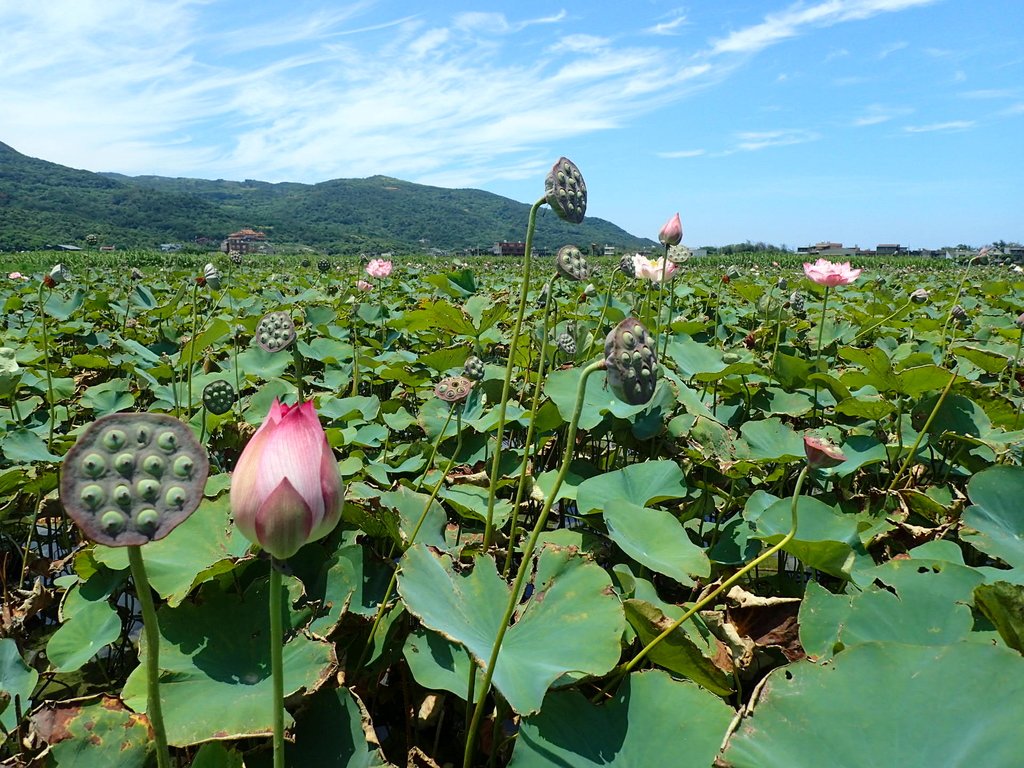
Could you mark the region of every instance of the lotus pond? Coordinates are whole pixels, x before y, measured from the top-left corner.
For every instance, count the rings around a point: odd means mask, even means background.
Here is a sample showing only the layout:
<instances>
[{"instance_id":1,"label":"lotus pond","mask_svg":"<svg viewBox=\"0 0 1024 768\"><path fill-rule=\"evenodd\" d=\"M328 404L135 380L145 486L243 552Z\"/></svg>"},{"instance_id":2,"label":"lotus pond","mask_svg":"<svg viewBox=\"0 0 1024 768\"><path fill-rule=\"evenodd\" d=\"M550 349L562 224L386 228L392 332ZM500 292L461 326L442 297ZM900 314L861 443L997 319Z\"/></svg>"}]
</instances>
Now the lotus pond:
<instances>
[{"instance_id":1,"label":"lotus pond","mask_svg":"<svg viewBox=\"0 0 1024 768\"><path fill-rule=\"evenodd\" d=\"M78 256L55 275L45 254L18 263L29 279L5 278L0 290L5 316L0 364L0 524L4 587L0 628L0 759L13 766L486 766L656 766L752 768L1021 765L1019 701L1024 700L1024 497L1021 345L1024 280L1003 266L866 263L854 282L827 286L807 278L798 261L749 260L737 267L689 259L660 276L567 249L531 260L397 261L384 274L354 261L251 256L167 263L136 253L102 264ZM232 472L275 403L312 403L326 441L344 491L337 524L282 551L258 523L253 544L233 522Z\"/></svg>"}]
</instances>

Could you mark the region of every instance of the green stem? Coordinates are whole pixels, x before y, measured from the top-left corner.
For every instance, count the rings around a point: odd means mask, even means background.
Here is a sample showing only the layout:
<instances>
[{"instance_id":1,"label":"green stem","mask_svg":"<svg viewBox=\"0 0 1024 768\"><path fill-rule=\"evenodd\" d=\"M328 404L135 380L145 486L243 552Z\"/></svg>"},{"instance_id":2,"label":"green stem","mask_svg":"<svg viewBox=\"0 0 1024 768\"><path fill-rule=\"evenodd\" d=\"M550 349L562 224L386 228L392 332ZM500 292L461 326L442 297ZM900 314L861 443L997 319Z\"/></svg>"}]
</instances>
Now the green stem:
<instances>
[{"instance_id":1,"label":"green stem","mask_svg":"<svg viewBox=\"0 0 1024 768\"><path fill-rule=\"evenodd\" d=\"M304 384L303 359L298 349L297 339L292 345L292 354L295 370L295 374L298 402L300 404L305 401Z\"/></svg>"},{"instance_id":2,"label":"green stem","mask_svg":"<svg viewBox=\"0 0 1024 768\"><path fill-rule=\"evenodd\" d=\"M955 382L957 377L957 373L955 369L920 431L910 449L908 454L887 488L886 493L888 494L893 492L899 480L915 458L919 446ZM902 425L897 423L897 431L902 434Z\"/></svg>"},{"instance_id":3,"label":"green stem","mask_svg":"<svg viewBox=\"0 0 1024 768\"><path fill-rule=\"evenodd\" d=\"M432 444L431 451L428 457L423 474L420 477L414 487L414 492L418 492L432 465L440 443L451 420L455 407L454 403L448 413L445 423ZM461 412L460 414L460 422L461 420ZM459 437L462 437L460 432Z\"/></svg>"},{"instance_id":4,"label":"green stem","mask_svg":"<svg viewBox=\"0 0 1024 768\"><path fill-rule=\"evenodd\" d=\"M786 535L776 544L748 563L709 594L697 602L681 616L654 638L631 659L613 670L611 679L598 695L598 698L604 695L618 679L627 674L659 644L668 637L686 621L712 602L716 597L732 586L761 563L770 558L783 549L794 537L797 529L798 511L798 500L810 467L805 465L798 476L794 490L791 506L791 526Z\"/></svg>"},{"instance_id":5,"label":"green stem","mask_svg":"<svg viewBox=\"0 0 1024 768\"><path fill-rule=\"evenodd\" d=\"M867 328L859 332L850 343L851 345L855 345L861 338L885 323L891 320L908 308L912 306L912 300L908 300L905 304L886 317Z\"/></svg>"},{"instance_id":6,"label":"green stem","mask_svg":"<svg viewBox=\"0 0 1024 768\"><path fill-rule=\"evenodd\" d=\"M186 421L191 421L193 400L193 393L192 389L194 357L197 328L197 317L198 313L197 298L199 285L197 281L193 286L192 305L192 331L189 343L187 396L188 400L186 411Z\"/></svg>"},{"instance_id":7,"label":"green stem","mask_svg":"<svg viewBox=\"0 0 1024 768\"><path fill-rule=\"evenodd\" d=\"M45 283L41 282L39 288L39 311L42 329L44 362L46 377L48 397L48 430L47 451L52 452L55 415L54 393L52 379L52 375L50 370L48 328L45 309L44 292Z\"/></svg>"},{"instance_id":8,"label":"green stem","mask_svg":"<svg viewBox=\"0 0 1024 768\"><path fill-rule=\"evenodd\" d=\"M154 733L158 768L170 768L171 762L162 714L159 690L159 654L160 640L159 627L150 585L148 580L140 546L132 545L127 547L130 567L141 609L146 643L147 715Z\"/></svg>"},{"instance_id":9,"label":"green stem","mask_svg":"<svg viewBox=\"0 0 1024 768\"><path fill-rule=\"evenodd\" d=\"M668 260L669 245L665 244L664 253L662 260L662 265L658 288L658 303L655 328L656 328L655 334L656 338L660 338L662 331L662 325L661 321L663 304L663 297L665 277Z\"/></svg>"},{"instance_id":10,"label":"green stem","mask_svg":"<svg viewBox=\"0 0 1024 768\"><path fill-rule=\"evenodd\" d=\"M664 343L663 349L661 355L663 361L667 355L667 349L672 333L671 328L673 320L675 301L676 296L675 294L674 275L670 283L670 296L667 329L663 329Z\"/></svg>"},{"instance_id":11,"label":"green stem","mask_svg":"<svg viewBox=\"0 0 1024 768\"><path fill-rule=\"evenodd\" d=\"M351 396L357 396L360 381L358 356L359 352L358 343L359 343L356 325L356 315L354 310L350 316L350 337L353 348L353 368L352 375Z\"/></svg>"},{"instance_id":12,"label":"green stem","mask_svg":"<svg viewBox=\"0 0 1024 768\"><path fill-rule=\"evenodd\" d=\"M527 575L530 571L530 561L538 540L546 525L553 503L566 476L573 453L578 423L584 404L587 381L593 373L606 367L603 358L590 364L583 369L578 383L574 410L566 434L564 452L558 473L523 551L522 556L501 623L482 679L480 699L474 710L465 744L463 768L471 768L472 760L476 739L503 639L508 629Z\"/></svg>"},{"instance_id":13,"label":"green stem","mask_svg":"<svg viewBox=\"0 0 1024 768\"><path fill-rule=\"evenodd\" d=\"M613 272L608 287L601 313L597 325L594 330L586 354L585 359L589 360L591 356L595 342L601 337L601 330L603 327L606 314L610 304L616 279L620 270L616 268Z\"/></svg>"},{"instance_id":14,"label":"green stem","mask_svg":"<svg viewBox=\"0 0 1024 768\"><path fill-rule=\"evenodd\" d=\"M531 254L537 214L539 209L546 201L546 197L542 197L532 205L529 214L521 279L521 288L516 318L513 329L506 366L496 428L495 450L492 458L483 543L485 552L489 547L493 536L493 516L502 450L502 443L506 418L506 412L510 391L512 374L527 301L527 294L529 289Z\"/></svg>"},{"instance_id":15,"label":"green stem","mask_svg":"<svg viewBox=\"0 0 1024 768\"><path fill-rule=\"evenodd\" d=\"M825 290L822 307L822 317L819 329L816 353L814 364L814 373L818 373L818 366L820 359L826 318L828 298L829 298L830 286L825 285ZM816 414L818 406L817 400L819 388L819 384L816 380L814 386L813 406L812 415Z\"/></svg>"},{"instance_id":16,"label":"green stem","mask_svg":"<svg viewBox=\"0 0 1024 768\"><path fill-rule=\"evenodd\" d=\"M942 329L940 346L942 346L944 350L942 359L944 360L948 346L946 342L946 333L952 318L953 311L958 304L971 269L974 264L977 257L972 257L968 262L967 266L956 293L950 304Z\"/></svg>"},{"instance_id":17,"label":"green stem","mask_svg":"<svg viewBox=\"0 0 1024 768\"><path fill-rule=\"evenodd\" d=\"M1011 367L1010 376L1008 383L1007 395L1012 398L1015 386L1019 397L1021 393L1021 389L1017 382L1017 372L1022 344L1024 341L1024 327L1022 327L1019 336ZM1017 429L1017 424L1020 417L1021 409L1021 405L1018 404L1014 422L1013 429Z\"/></svg>"},{"instance_id":18,"label":"green stem","mask_svg":"<svg viewBox=\"0 0 1024 768\"><path fill-rule=\"evenodd\" d=\"M272 679L273 733L273 768L284 768L284 692L283 669L283 633L281 592L282 588L282 575L280 565L276 558L272 558L269 583L270 643Z\"/></svg>"}]
</instances>

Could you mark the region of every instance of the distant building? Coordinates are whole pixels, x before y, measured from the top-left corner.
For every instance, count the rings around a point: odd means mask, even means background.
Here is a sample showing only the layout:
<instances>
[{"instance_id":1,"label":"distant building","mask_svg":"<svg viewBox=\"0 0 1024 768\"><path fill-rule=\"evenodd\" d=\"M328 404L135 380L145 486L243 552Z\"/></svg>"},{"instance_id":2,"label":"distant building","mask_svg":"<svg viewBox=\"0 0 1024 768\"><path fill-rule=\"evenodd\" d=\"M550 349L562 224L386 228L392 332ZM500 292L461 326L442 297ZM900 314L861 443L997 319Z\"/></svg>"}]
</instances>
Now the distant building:
<instances>
[{"instance_id":1,"label":"distant building","mask_svg":"<svg viewBox=\"0 0 1024 768\"><path fill-rule=\"evenodd\" d=\"M844 247L842 243L828 241L824 241L813 245L797 247L797 254L813 255L821 257L847 257L861 255L865 253L858 246L850 247Z\"/></svg>"},{"instance_id":2,"label":"distant building","mask_svg":"<svg viewBox=\"0 0 1024 768\"><path fill-rule=\"evenodd\" d=\"M64 251L68 251L72 252L84 250L81 247L69 244L60 244L53 246L53 250Z\"/></svg>"},{"instance_id":3,"label":"distant building","mask_svg":"<svg viewBox=\"0 0 1024 768\"><path fill-rule=\"evenodd\" d=\"M162 243L159 247L161 252L173 252L180 251L182 247L180 243Z\"/></svg>"},{"instance_id":4,"label":"distant building","mask_svg":"<svg viewBox=\"0 0 1024 768\"><path fill-rule=\"evenodd\" d=\"M493 254L499 256L525 256L525 242L514 242L502 241L495 244L492 250Z\"/></svg>"},{"instance_id":5,"label":"distant building","mask_svg":"<svg viewBox=\"0 0 1024 768\"><path fill-rule=\"evenodd\" d=\"M222 250L229 254L240 254L265 253L269 251L270 245L266 238L265 233L246 228L230 234L222 244Z\"/></svg>"},{"instance_id":6,"label":"distant building","mask_svg":"<svg viewBox=\"0 0 1024 768\"><path fill-rule=\"evenodd\" d=\"M899 244L877 244L875 251L877 255L895 255L906 252L908 250Z\"/></svg>"}]
</instances>

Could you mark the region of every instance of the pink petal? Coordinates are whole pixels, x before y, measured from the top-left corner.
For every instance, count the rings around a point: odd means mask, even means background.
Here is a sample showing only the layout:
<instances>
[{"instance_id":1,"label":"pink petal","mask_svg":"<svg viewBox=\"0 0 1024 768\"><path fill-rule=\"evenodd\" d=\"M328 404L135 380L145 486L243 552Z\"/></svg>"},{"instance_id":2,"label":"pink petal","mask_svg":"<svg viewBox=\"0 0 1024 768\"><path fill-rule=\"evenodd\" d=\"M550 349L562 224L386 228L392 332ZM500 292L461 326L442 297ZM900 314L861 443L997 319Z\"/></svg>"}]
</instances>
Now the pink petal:
<instances>
[{"instance_id":1,"label":"pink petal","mask_svg":"<svg viewBox=\"0 0 1024 768\"><path fill-rule=\"evenodd\" d=\"M283 479L258 510L255 520L256 539L263 549L269 552L278 559L284 559L294 554L307 541L313 525L313 515L303 498L287 479Z\"/></svg>"}]
</instances>

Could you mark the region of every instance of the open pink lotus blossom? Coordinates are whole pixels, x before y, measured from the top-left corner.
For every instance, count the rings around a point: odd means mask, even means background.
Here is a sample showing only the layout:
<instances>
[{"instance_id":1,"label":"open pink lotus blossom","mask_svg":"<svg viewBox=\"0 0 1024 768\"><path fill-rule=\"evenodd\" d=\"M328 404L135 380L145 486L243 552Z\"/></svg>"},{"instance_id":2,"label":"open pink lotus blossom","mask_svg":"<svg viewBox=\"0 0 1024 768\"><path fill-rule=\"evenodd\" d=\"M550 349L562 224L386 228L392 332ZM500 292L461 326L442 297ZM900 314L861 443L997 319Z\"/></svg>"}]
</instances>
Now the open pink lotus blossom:
<instances>
[{"instance_id":1,"label":"open pink lotus blossom","mask_svg":"<svg viewBox=\"0 0 1024 768\"><path fill-rule=\"evenodd\" d=\"M372 284L364 280L360 279L356 283L357 288L362 291L367 292L371 291L373 288Z\"/></svg>"},{"instance_id":2,"label":"open pink lotus blossom","mask_svg":"<svg viewBox=\"0 0 1024 768\"><path fill-rule=\"evenodd\" d=\"M327 535L339 522L343 498L342 482L338 466L311 401L307 401L294 406L282 405L276 398L265 420L243 450L232 477L230 493L230 504L235 523L242 534L278 559L288 558L305 544Z\"/></svg>"},{"instance_id":3,"label":"open pink lotus blossom","mask_svg":"<svg viewBox=\"0 0 1024 768\"><path fill-rule=\"evenodd\" d=\"M376 278L384 278L391 274L393 266L391 260L373 259L368 264L366 268L366 273L370 276Z\"/></svg>"},{"instance_id":4,"label":"open pink lotus blossom","mask_svg":"<svg viewBox=\"0 0 1024 768\"><path fill-rule=\"evenodd\" d=\"M27 276L26 276L19 272L12 272L7 276L11 279L15 279L25 281L31 279Z\"/></svg>"},{"instance_id":5,"label":"open pink lotus blossom","mask_svg":"<svg viewBox=\"0 0 1024 768\"><path fill-rule=\"evenodd\" d=\"M639 254L633 255L633 263L636 278L648 280L657 283L661 282L663 268L664 270L664 277L666 281L670 280L679 268L671 259L666 262L663 257L656 259L649 259Z\"/></svg>"},{"instance_id":6,"label":"open pink lotus blossom","mask_svg":"<svg viewBox=\"0 0 1024 768\"><path fill-rule=\"evenodd\" d=\"M678 212L664 224L659 233L659 240L662 244L672 246L677 245L682 241L683 229Z\"/></svg>"},{"instance_id":7,"label":"open pink lotus blossom","mask_svg":"<svg viewBox=\"0 0 1024 768\"><path fill-rule=\"evenodd\" d=\"M862 269L852 269L850 262L834 263L820 257L814 264L803 263L804 272L809 279L818 284L830 287L834 287L851 283L862 273Z\"/></svg>"},{"instance_id":8,"label":"open pink lotus blossom","mask_svg":"<svg viewBox=\"0 0 1024 768\"><path fill-rule=\"evenodd\" d=\"M840 449L829 441L812 435L805 435L803 439L807 463L813 469L834 467L845 462L847 458Z\"/></svg>"}]
</instances>

